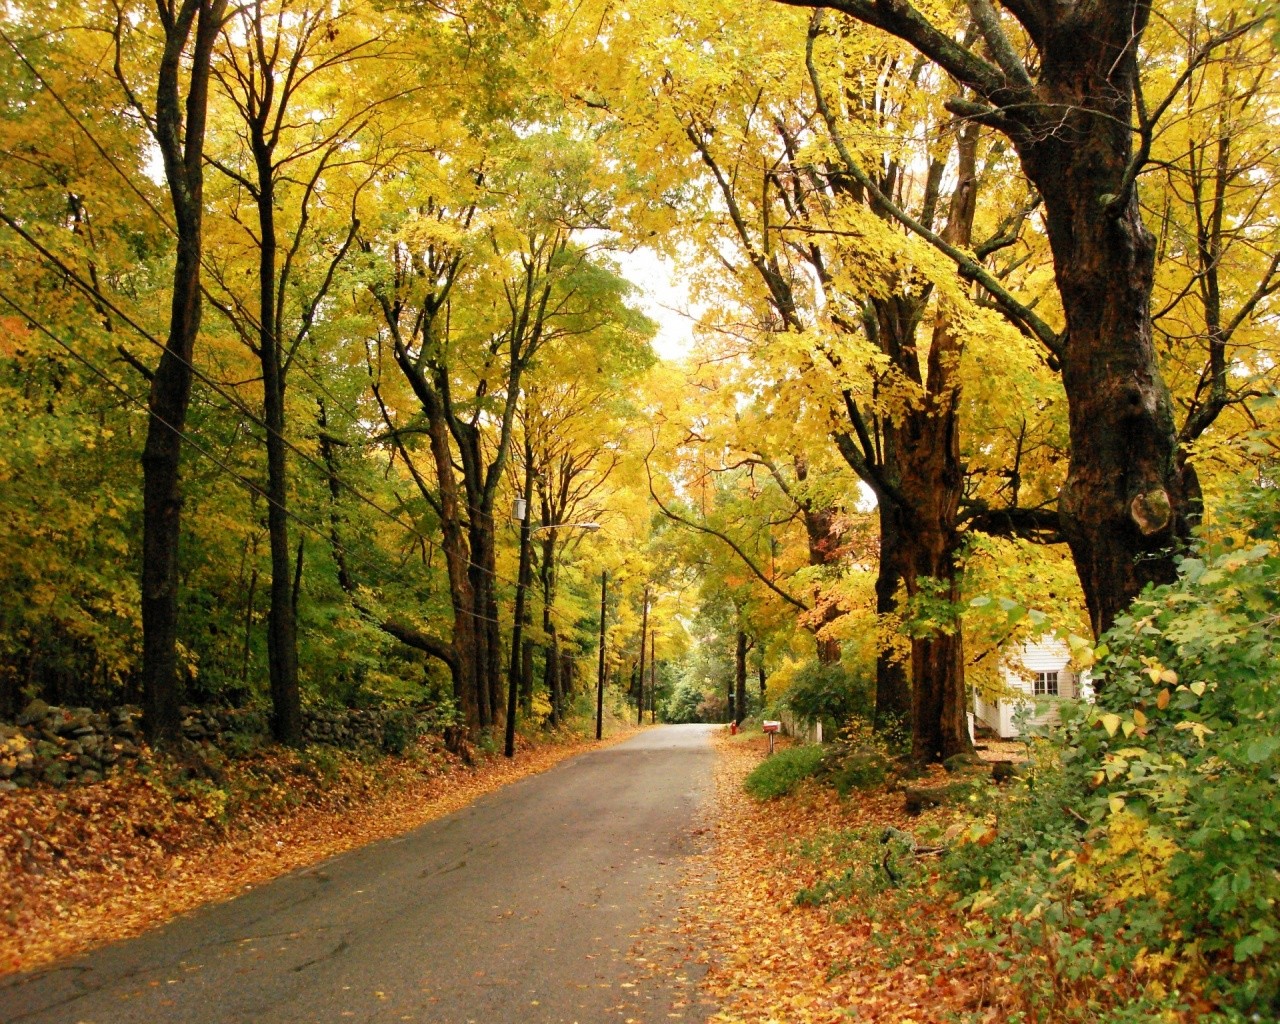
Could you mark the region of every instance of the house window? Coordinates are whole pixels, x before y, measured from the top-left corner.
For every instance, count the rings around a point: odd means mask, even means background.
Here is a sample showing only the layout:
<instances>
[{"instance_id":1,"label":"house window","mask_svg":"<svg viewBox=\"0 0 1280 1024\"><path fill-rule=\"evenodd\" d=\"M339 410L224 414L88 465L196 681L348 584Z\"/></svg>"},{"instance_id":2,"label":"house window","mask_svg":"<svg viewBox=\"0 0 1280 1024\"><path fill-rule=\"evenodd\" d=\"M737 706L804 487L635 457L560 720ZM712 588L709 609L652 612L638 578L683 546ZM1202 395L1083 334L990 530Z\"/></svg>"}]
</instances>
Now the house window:
<instances>
[{"instance_id":1,"label":"house window","mask_svg":"<svg viewBox=\"0 0 1280 1024\"><path fill-rule=\"evenodd\" d=\"M1059 696L1059 675L1057 671L1043 671L1035 673L1034 688L1033 692L1035 696Z\"/></svg>"}]
</instances>

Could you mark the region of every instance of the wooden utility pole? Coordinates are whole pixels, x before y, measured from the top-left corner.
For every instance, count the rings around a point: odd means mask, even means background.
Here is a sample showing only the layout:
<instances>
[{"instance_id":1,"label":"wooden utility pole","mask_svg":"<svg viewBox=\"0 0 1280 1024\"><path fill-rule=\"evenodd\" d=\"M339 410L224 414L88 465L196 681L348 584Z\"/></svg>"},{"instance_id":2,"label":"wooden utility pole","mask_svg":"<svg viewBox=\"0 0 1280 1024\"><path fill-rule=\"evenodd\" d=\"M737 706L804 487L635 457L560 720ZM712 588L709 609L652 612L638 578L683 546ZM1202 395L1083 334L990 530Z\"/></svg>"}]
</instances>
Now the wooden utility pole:
<instances>
[{"instance_id":1,"label":"wooden utility pole","mask_svg":"<svg viewBox=\"0 0 1280 1024\"><path fill-rule=\"evenodd\" d=\"M637 725L643 724L645 687L645 660L648 629L647 629L649 605L649 589L646 585L643 598L642 619L642 627L639 658L638 678Z\"/></svg>"},{"instance_id":2,"label":"wooden utility pole","mask_svg":"<svg viewBox=\"0 0 1280 1024\"><path fill-rule=\"evenodd\" d=\"M602 737L603 715L603 702L605 679L605 652L606 630L607 596L607 570L602 570L601 581L600 627L599 642L598 671L596 725L596 739L600 741Z\"/></svg>"}]
</instances>

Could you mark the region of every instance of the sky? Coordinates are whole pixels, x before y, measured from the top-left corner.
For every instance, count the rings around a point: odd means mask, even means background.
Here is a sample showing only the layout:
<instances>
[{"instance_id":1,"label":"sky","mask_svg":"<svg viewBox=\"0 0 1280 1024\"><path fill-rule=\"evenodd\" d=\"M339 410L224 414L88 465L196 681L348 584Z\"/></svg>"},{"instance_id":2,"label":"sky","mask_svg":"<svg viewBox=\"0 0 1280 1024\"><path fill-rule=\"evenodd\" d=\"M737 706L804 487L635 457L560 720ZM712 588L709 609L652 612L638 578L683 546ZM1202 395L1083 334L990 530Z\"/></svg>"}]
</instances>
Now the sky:
<instances>
[{"instance_id":1,"label":"sky","mask_svg":"<svg viewBox=\"0 0 1280 1024\"><path fill-rule=\"evenodd\" d=\"M681 279L680 269L672 260L642 246L633 252L614 251L609 254L618 264L624 277L639 289L638 304L646 314L658 324L658 332L653 341L654 350L663 360L680 361L691 352L693 345L694 316L689 311L691 303L687 281Z\"/></svg>"}]
</instances>

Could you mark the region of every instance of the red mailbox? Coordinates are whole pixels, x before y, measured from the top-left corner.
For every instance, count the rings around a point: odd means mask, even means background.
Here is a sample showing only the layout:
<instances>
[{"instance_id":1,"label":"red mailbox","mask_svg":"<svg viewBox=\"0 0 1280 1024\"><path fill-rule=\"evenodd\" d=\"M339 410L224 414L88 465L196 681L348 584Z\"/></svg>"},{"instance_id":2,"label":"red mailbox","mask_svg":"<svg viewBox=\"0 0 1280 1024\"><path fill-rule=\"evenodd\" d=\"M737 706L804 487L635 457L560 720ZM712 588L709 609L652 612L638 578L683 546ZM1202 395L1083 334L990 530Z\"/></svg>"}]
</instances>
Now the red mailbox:
<instances>
[{"instance_id":1,"label":"red mailbox","mask_svg":"<svg viewBox=\"0 0 1280 1024\"><path fill-rule=\"evenodd\" d=\"M767 720L762 723L763 731L766 733L779 733L781 729L781 721L771 721Z\"/></svg>"}]
</instances>

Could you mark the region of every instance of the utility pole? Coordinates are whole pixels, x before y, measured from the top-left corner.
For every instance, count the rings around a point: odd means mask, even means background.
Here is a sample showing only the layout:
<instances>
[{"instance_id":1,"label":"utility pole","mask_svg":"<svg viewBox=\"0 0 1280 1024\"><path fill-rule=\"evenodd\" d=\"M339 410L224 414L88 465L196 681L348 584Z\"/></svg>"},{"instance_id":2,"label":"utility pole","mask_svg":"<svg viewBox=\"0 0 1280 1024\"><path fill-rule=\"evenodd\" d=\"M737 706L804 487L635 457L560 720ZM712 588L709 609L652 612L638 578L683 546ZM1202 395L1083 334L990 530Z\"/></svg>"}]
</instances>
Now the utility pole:
<instances>
[{"instance_id":1,"label":"utility pole","mask_svg":"<svg viewBox=\"0 0 1280 1024\"><path fill-rule=\"evenodd\" d=\"M602 570L601 585L600 628L598 670L596 725L596 739L600 741L602 737L603 715L603 702L605 679L605 651L607 600L607 570Z\"/></svg>"},{"instance_id":2,"label":"utility pole","mask_svg":"<svg viewBox=\"0 0 1280 1024\"><path fill-rule=\"evenodd\" d=\"M638 710L637 725L642 725L645 707L644 697L645 693L645 660L647 636L648 632L647 626L649 607L649 587L646 586L643 597L642 626L639 661L638 680Z\"/></svg>"},{"instance_id":3,"label":"utility pole","mask_svg":"<svg viewBox=\"0 0 1280 1024\"><path fill-rule=\"evenodd\" d=\"M512 644L508 678L508 696L504 754L509 758L514 757L518 688L520 678L522 629L524 617L525 593L530 564L530 498L533 482L533 472L532 453L526 440L525 500L520 530L519 565L516 587Z\"/></svg>"}]
</instances>

